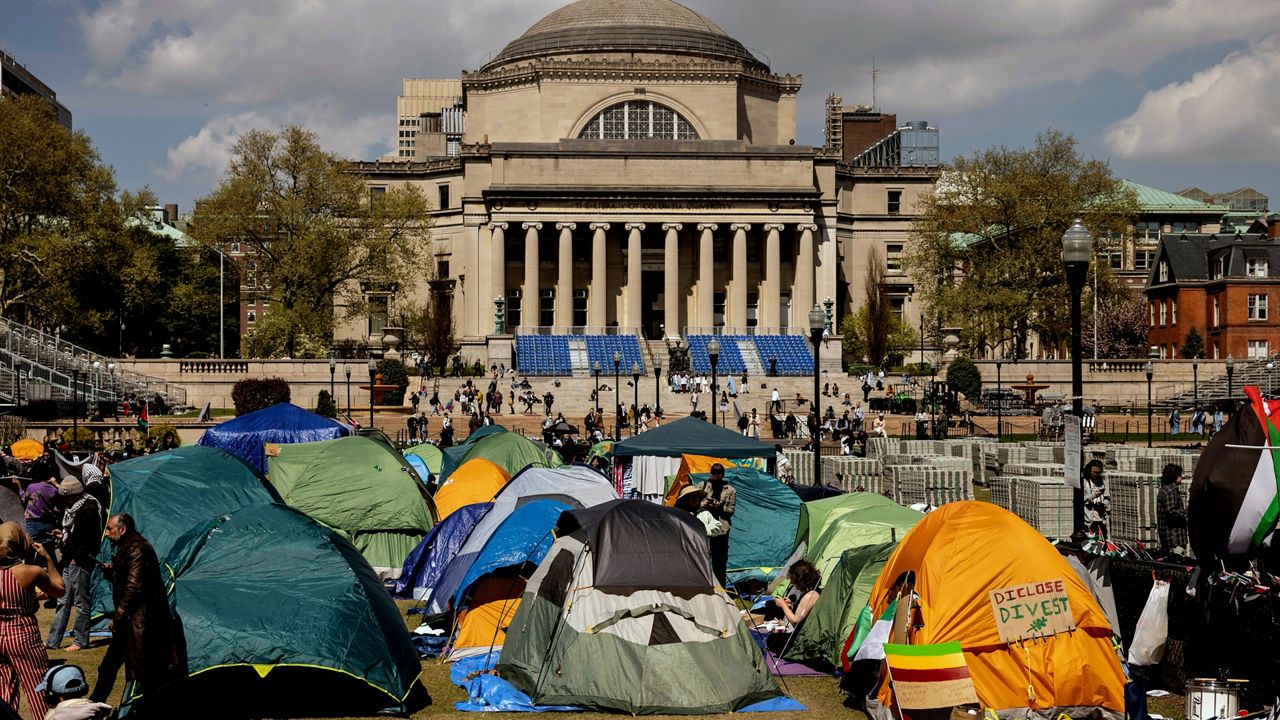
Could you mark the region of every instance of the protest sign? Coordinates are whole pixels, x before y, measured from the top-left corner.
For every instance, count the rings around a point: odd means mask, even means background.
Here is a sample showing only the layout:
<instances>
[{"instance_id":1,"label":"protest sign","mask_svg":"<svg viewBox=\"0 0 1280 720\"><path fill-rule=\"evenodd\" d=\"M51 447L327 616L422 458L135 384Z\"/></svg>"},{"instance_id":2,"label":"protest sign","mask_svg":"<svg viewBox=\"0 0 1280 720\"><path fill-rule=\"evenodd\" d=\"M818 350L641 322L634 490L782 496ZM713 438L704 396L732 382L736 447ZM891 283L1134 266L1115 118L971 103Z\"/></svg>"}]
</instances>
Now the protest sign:
<instances>
[{"instance_id":1,"label":"protest sign","mask_svg":"<svg viewBox=\"0 0 1280 720\"><path fill-rule=\"evenodd\" d=\"M1075 629L1075 624L1064 581L1060 578L989 591L989 598L1000 639L1007 644L1033 638L1050 636Z\"/></svg>"}]
</instances>

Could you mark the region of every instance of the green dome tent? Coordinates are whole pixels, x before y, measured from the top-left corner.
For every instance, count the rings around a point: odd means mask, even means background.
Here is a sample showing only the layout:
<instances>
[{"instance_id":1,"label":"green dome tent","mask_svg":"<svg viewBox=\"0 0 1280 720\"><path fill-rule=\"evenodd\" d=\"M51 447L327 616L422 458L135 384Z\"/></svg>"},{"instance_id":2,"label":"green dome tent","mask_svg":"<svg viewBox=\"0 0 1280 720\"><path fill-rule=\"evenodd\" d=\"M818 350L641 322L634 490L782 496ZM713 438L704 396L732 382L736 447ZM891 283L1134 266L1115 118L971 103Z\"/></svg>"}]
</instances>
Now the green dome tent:
<instances>
[{"instance_id":1,"label":"green dome tent","mask_svg":"<svg viewBox=\"0 0 1280 720\"><path fill-rule=\"evenodd\" d=\"M866 606L880 572L897 546L897 541L878 544L861 546L844 551L823 588L817 603L796 631L784 655L785 659L800 662L820 660L834 667L840 667L844 642L852 631L860 613Z\"/></svg>"},{"instance_id":2,"label":"green dome tent","mask_svg":"<svg viewBox=\"0 0 1280 720\"><path fill-rule=\"evenodd\" d=\"M198 445L191 445L120 462L111 466L109 475L112 494L110 514L128 513L154 548L159 559L163 561L176 541L192 527L213 517L253 504L277 502L280 497L243 460L221 449ZM95 571L94 616L104 615L113 609L112 584ZM109 559L114 551L104 537L100 554L103 560Z\"/></svg>"},{"instance_id":3,"label":"green dome tent","mask_svg":"<svg viewBox=\"0 0 1280 720\"><path fill-rule=\"evenodd\" d=\"M414 455L420 458L424 463L432 475L438 477L442 471L443 452L437 445L430 443L422 443L403 450L404 455Z\"/></svg>"},{"instance_id":4,"label":"green dome tent","mask_svg":"<svg viewBox=\"0 0 1280 720\"><path fill-rule=\"evenodd\" d=\"M553 450L544 450L532 441L517 433L499 432L486 435L470 446L466 452L455 459L446 451L442 470L441 485L455 469L471 459L484 458L503 468L509 475L514 476L526 467L531 465L555 468L562 467L564 463L560 455Z\"/></svg>"},{"instance_id":5,"label":"green dome tent","mask_svg":"<svg viewBox=\"0 0 1280 720\"><path fill-rule=\"evenodd\" d=\"M364 558L345 538L292 508L277 504L254 505L197 526L177 542L168 560L174 574L170 584L171 600L184 625L190 674L167 694L182 706L160 714L176 717L289 717L327 715L370 715L388 709L404 714L429 699L418 680L420 661L399 611Z\"/></svg>"},{"instance_id":6,"label":"green dome tent","mask_svg":"<svg viewBox=\"0 0 1280 720\"><path fill-rule=\"evenodd\" d=\"M347 535L380 576L393 579L398 576L406 557L435 524L435 514L430 498L402 455L379 441L363 437L349 437L321 442L267 447L269 480L285 502L324 524Z\"/></svg>"},{"instance_id":7,"label":"green dome tent","mask_svg":"<svg viewBox=\"0 0 1280 720\"><path fill-rule=\"evenodd\" d=\"M838 509L826 515L823 527L804 555L821 571L824 583L831 575L845 550L884 543L896 544L924 515L919 512L887 500L887 504L877 504Z\"/></svg>"}]
</instances>

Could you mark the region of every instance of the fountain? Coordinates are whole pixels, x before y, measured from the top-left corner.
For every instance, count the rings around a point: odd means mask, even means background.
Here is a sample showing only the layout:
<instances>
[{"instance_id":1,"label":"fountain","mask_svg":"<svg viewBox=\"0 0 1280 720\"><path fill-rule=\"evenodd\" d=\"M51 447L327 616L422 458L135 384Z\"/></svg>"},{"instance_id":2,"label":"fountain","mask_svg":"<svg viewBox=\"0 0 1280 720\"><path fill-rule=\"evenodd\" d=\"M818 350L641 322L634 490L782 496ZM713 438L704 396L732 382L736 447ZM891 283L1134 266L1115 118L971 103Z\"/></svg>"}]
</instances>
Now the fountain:
<instances>
[{"instance_id":1,"label":"fountain","mask_svg":"<svg viewBox=\"0 0 1280 720\"><path fill-rule=\"evenodd\" d=\"M1035 396L1038 391L1048 388L1048 384L1037 383L1033 382L1035 377L1033 373L1027 373L1025 383L1021 384L1010 385L1011 390L1022 391L1025 395L1025 402L1027 406L1034 406L1036 402Z\"/></svg>"}]
</instances>

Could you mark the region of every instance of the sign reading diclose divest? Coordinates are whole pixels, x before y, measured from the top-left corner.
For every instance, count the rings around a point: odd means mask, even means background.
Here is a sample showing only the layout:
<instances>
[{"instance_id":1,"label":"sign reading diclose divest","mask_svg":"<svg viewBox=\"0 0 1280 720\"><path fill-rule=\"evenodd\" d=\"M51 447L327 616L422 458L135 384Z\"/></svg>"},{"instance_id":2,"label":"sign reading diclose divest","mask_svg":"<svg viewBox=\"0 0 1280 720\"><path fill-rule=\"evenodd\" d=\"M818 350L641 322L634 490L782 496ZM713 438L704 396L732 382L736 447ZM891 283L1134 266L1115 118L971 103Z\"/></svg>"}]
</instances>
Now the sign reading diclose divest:
<instances>
[{"instance_id":1,"label":"sign reading diclose divest","mask_svg":"<svg viewBox=\"0 0 1280 720\"><path fill-rule=\"evenodd\" d=\"M1075 630L1074 616L1070 605L1065 584L1061 578L989 591L989 598L1000 640L1008 644L1039 637L1045 637Z\"/></svg>"}]
</instances>

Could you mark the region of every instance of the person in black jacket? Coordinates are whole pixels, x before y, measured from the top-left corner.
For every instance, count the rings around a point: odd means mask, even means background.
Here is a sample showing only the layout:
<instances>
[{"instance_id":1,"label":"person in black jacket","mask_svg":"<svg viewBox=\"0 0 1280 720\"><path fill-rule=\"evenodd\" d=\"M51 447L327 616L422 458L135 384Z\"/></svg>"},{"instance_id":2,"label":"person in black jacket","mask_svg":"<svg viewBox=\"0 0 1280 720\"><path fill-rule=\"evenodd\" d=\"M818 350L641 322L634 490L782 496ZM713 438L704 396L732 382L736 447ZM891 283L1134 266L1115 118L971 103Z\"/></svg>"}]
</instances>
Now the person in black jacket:
<instances>
[{"instance_id":1,"label":"person in black jacket","mask_svg":"<svg viewBox=\"0 0 1280 720\"><path fill-rule=\"evenodd\" d=\"M50 650L60 647L73 605L76 613L73 629L73 644L67 648L68 652L75 652L90 645L89 631L93 598L93 573L97 565L96 555L102 535L102 523L98 501L95 497L85 492L81 481L72 476L66 476L58 486L58 496L66 506L59 529L53 531L61 552L63 568L62 573L67 592L58 602L58 608L45 644Z\"/></svg>"}]
</instances>

